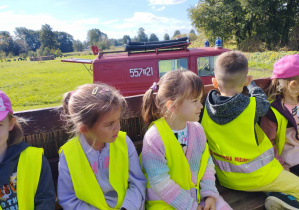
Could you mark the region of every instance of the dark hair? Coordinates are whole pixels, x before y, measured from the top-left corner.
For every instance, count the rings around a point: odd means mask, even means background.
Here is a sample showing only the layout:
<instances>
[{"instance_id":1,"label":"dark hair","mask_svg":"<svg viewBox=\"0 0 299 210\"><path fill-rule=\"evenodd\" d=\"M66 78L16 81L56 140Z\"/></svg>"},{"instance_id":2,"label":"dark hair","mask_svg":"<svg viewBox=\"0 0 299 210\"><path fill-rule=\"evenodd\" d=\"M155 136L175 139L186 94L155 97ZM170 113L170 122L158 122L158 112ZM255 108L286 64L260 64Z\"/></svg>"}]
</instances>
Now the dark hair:
<instances>
[{"instance_id":1,"label":"dark hair","mask_svg":"<svg viewBox=\"0 0 299 210\"><path fill-rule=\"evenodd\" d=\"M8 114L9 120L10 123L13 119L16 119L14 123L14 126L12 130L10 132L9 130L9 135L7 143L8 146L10 146L21 143L24 137L24 134L22 128L20 124L20 122L22 122L26 123L24 119L23 118L19 118L10 113Z\"/></svg>"},{"instance_id":2,"label":"dark hair","mask_svg":"<svg viewBox=\"0 0 299 210\"><path fill-rule=\"evenodd\" d=\"M248 72L248 61L244 54L238 51L227 51L229 52L222 53L217 59L215 65L215 76L220 87L230 87L243 86L247 76Z\"/></svg>"},{"instance_id":3,"label":"dark hair","mask_svg":"<svg viewBox=\"0 0 299 210\"><path fill-rule=\"evenodd\" d=\"M114 88L106 84L102 83L97 83L95 84L87 84L80 86L74 91L65 93L62 101L63 111L62 116L66 123L67 130L71 133L75 134L79 133L78 127L83 124L89 128L93 127L101 117L103 114L107 113L113 109L117 107L122 107L122 114L124 113L127 106L126 102L123 96Z\"/></svg>"},{"instance_id":4,"label":"dark hair","mask_svg":"<svg viewBox=\"0 0 299 210\"><path fill-rule=\"evenodd\" d=\"M149 125L152 122L168 114L166 104L169 100L173 101L172 106L180 105L184 99L189 98L196 98L200 96L203 92L204 86L200 78L196 74L191 71L187 70L174 70L166 73L160 80L157 84L158 86L158 90L157 95L153 94L153 89L151 88L146 92L143 98L142 111L142 116L145 123Z\"/></svg>"}]
</instances>

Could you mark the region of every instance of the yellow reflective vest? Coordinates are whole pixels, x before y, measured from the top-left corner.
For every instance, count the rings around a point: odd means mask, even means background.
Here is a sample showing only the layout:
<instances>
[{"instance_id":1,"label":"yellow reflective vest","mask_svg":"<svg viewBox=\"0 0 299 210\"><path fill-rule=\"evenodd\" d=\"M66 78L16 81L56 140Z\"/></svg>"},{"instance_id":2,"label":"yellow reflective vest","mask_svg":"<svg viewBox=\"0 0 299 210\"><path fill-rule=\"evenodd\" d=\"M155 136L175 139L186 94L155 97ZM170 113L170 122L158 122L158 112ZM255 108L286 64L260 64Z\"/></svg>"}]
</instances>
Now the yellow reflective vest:
<instances>
[{"instance_id":1,"label":"yellow reflective vest","mask_svg":"<svg viewBox=\"0 0 299 210\"><path fill-rule=\"evenodd\" d=\"M80 144L78 136L70 140L66 143L60 148L59 153L63 150L70 173L74 188L77 198L99 209L103 210L120 209L122 205L128 186L129 170L128 152L126 140L126 133L120 131L117 138L115 142L109 143L110 149L109 172L109 181L112 186L118 195L118 201L115 208L109 207L106 201L103 193L99 185L86 156Z\"/></svg>"},{"instance_id":2,"label":"yellow reflective vest","mask_svg":"<svg viewBox=\"0 0 299 210\"><path fill-rule=\"evenodd\" d=\"M24 210L35 209L34 200L38 185L42 166L42 162L43 148L28 147L24 150L20 154L19 160L17 168L17 190L18 210ZM1 205L0 210L2 210Z\"/></svg>"},{"instance_id":3,"label":"yellow reflective vest","mask_svg":"<svg viewBox=\"0 0 299 210\"><path fill-rule=\"evenodd\" d=\"M284 147L284 145L286 141L286 132L288 121L280 112L273 107L271 107L272 110L275 115L277 122L277 129L275 141L275 144L277 148L279 156L281 153Z\"/></svg>"},{"instance_id":4,"label":"yellow reflective vest","mask_svg":"<svg viewBox=\"0 0 299 210\"><path fill-rule=\"evenodd\" d=\"M209 116L205 106L202 122L207 138L210 149L214 160L217 176L221 185L232 189L241 190L246 190L258 188L267 185L274 181L283 169L281 165L274 157L274 150L270 141L257 123L254 127L254 122L256 106L256 101L254 97L250 97L250 102L247 108L236 118L227 124L221 125L214 122Z\"/></svg>"},{"instance_id":5,"label":"yellow reflective vest","mask_svg":"<svg viewBox=\"0 0 299 210\"><path fill-rule=\"evenodd\" d=\"M176 182L181 188L185 190L189 190L192 188L196 188L198 193L197 197L200 202L200 196L199 183L204 174L207 164L209 156L209 148L207 144L201 158L200 163L200 167L197 178L197 183L195 186L191 180L191 173L189 164L187 159L183 152L182 148L171 129L167 123L164 118L160 118L152 123L151 125L155 124L157 128L162 139L163 143L165 147L165 152L170 178ZM174 209L174 208L162 200L157 200L153 201L146 201L146 210L169 209ZM147 188L150 188L150 186L147 175L145 172L145 176L147 180ZM140 155L140 161L142 158Z\"/></svg>"}]
</instances>

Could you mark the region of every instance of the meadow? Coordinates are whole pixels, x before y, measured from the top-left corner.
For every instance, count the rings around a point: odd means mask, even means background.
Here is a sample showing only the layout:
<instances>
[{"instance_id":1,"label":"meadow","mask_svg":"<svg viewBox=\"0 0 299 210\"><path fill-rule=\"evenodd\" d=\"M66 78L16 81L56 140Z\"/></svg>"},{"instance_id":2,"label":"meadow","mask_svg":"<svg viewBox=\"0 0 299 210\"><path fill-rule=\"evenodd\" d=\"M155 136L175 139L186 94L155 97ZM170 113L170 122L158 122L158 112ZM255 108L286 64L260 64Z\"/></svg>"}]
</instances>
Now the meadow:
<instances>
[{"instance_id":1,"label":"meadow","mask_svg":"<svg viewBox=\"0 0 299 210\"><path fill-rule=\"evenodd\" d=\"M49 61L45 61L42 63L26 61L20 61L4 62L0 63L0 76L1 80L0 85L0 90L4 91L10 97L14 111L28 110L49 107L60 106L62 97L65 92L73 90L80 85L93 82L93 79L82 64L61 62L61 58L56 58L56 60ZM246 53L246 55L249 59L250 74L255 78L268 77L272 74L272 67L274 62L285 55L299 53L299 52L289 51L287 52L274 52L252 53ZM91 55L77 55L71 55L77 58L93 59L97 56Z\"/></svg>"},{"instance_id":2,"label":"meadow","mask_svg":"<svg viewBox=\"0 0 299 210\"><path fill-rule=\"evenodd\" d=\"M28 110L42 108L57 106L61 105L61 100L64 93L71 90L80 85L88 83L92 83L93 79L82 64L76 64L61 62L61 59L57 59L40 63L36 61L32 62L28 61L20 61L4 62L0 63L0 76L1 80L0 85L0 89L6 93L10 98L14 111ZM94 59L95 55L90 55L88 56L78 56L82 58Z\"/></svg>"}]
</instances>

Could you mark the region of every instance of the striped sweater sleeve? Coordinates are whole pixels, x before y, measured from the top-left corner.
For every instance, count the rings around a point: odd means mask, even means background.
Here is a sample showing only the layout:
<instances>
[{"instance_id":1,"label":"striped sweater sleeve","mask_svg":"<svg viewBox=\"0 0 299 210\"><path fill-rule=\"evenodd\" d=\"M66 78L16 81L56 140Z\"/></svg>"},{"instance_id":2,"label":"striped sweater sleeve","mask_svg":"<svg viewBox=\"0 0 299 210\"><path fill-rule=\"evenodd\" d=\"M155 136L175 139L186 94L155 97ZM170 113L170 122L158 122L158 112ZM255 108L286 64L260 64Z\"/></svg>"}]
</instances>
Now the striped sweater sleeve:
<instances>
[{"instance_id":1,"label":"striped sweater sleeve","mask_svg":"<svg viewBox=\"0 0 299 210\"><path fill-rule=\"evenodd\" d=\"M198 205L196 200L192 197L190 191L184 190L170 178L169 169L166 163L165 154L165 148L161 138L154 124L148 131L145 136L143 141L142 162L144 170L146 171L151 189L159 198L178 210L183 210L196 209Z\"/></svg>"},{"instance_id":2,"label":"striped sweater sleeve","mask_svg":"<svg viewBox=\"0 0 299 210\"><path fill-rule=\"evenodd\" d=\"M218 190L217 189L215 185L215 173L214 164L212 159L210 155L208 162L204 175L201 180L200 182L200 186L201 190L200 191L201 199L211 196L210 197L218 198L219 196Z\"/></svg>"},{"instance_id":3,"label":"striped sweater sleeve","mask_svg":"<svg viewBox=\"0 0 299 210\"><path fill-rule=\"evenodd\" d=\"M190 166L192 173L193 171L194 177L193 182L195 183L197 179L197 174L200 166L198 160L202 159L202 154L207 143L206 140L206 135L205 135L203 127L197 122L192 122L191 124L190 122L189 137L189 144L192 150L190 160L187 156ZM201 199L205 198L210 196L215 198L219 197L219 194L215 184L215 175L216 171L215 170L213 161L211 157L212 156L209 156L207 165L203 176L200 181L200 191Z\"/></svg>"}]
</instances>

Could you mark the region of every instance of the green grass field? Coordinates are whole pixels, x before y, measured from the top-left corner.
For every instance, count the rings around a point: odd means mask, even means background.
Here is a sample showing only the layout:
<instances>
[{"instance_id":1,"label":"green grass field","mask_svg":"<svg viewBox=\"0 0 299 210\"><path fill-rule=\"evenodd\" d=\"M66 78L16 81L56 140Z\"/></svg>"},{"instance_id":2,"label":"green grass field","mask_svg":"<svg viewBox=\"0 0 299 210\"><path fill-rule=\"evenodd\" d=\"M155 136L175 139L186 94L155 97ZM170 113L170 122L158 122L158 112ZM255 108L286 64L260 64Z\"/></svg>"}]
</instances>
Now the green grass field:
<instances>
[{"instance_id":1,"label":"green grass field","mask_svg":"<svg viewBox=\"0 0 299 210\"><path fill-rule=\"evenodd\" d=\"M51 107L60 105L62 96L65 92L73 90L76 87L80 85L93 82L92 76L90 75L82 64L76 64L61 62L61 59L57 59L52 61L45 61L42 63L26 61L20 61L4 62L0 63L0 76L1 80L0 85L0 89L6 93L10 98L14 111L28 110L33 109ZM95 55L91 55L87 56L78 56L84 58L94 59Z\"/></svg>"},{"instance_id":2,"label":"green grass field","mask_svg":"<svg viewBox=\"0 0 299 210\"><path fill-rule=\"evenodd\" d=\"M68 91L74 90L77 86L88 83L92 83L93 79L82 64L69 63L61 62L61 58L51 61L46 61L42 63L26 61L20 61L4 62L0 63L0 76L1 80L0 85L0 89L6 93L10 97L14 111L19 111L58 106L61 104L62 95ZM281 57L287 54L293 54L299 52L266 52L264 53L256 53L246 54L249 59L249 74L253 75L254 78L269 77L272 73L272 69L273 63ZM94 59L95 55L73 55L73 57L81 58Z\"/></svg>"}]
</instances>

